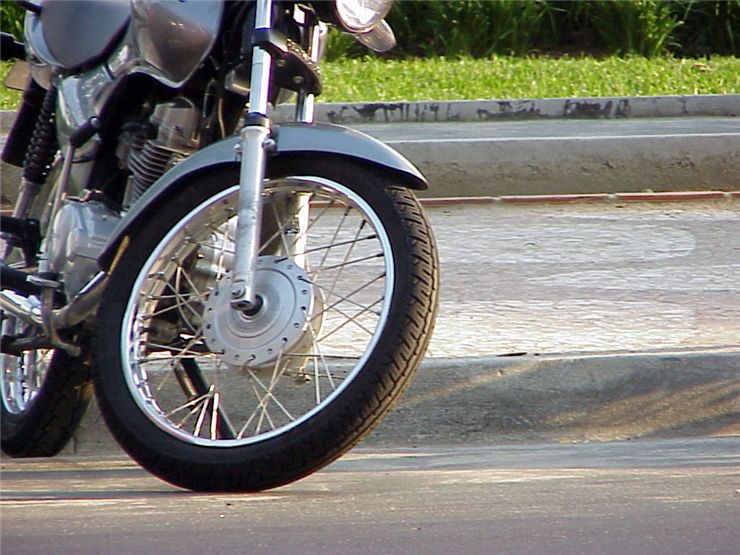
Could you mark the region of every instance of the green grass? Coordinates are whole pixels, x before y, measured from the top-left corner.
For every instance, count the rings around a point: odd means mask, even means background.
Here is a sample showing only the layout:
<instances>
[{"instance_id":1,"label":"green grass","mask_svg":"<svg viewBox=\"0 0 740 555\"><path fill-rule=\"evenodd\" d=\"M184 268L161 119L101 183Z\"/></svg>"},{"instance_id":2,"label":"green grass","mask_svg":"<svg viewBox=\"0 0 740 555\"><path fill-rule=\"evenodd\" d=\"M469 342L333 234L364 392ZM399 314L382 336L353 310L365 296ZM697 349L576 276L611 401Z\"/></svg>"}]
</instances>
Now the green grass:
<instances>
[{"instance_id":1,"label":"green grass","mask_svg":"<svg viewBox=\"0 0 740 555\"><path fill-rule=\"evenodd\" d=\"M20 99L21 92L9 89L4 86L0 86L0 109L4 110L15 109ZM0 83L4 83L6 76L13 64L8 62L0 63Z\"/></svg>"},{"instance_id":2,"label":"green grass","mask_svg":"<svg viewBox=\"0 0 740 555\"><path fill-rule=\"evenodd\" d=\"M626 96L724 94L740 92L740 61L734 57L713 57L709 59L686 59L629 57L587 58L559 58L494 56L488 59L453 59L436 58L395 61L376 58L348 59L324 63L325 91L321 102L445 100L607 96ZM19 94L2 87L0 91L0 109L12 109L17 105ZM4 79L9 64L1 64L0 79Z\"/></svg>"},{"instance_id":3,"label":"green grass","mask_svg":"<svg viewBox=\"0 0 740 555\"><path fill-rule=\"evenodd\" d=\"M325 93L321 98L323 102L444 100L610 96L724 94L740 92L740 61L734 57L714 57L710 59L687 59L628 57L590 58L559 58L493 56L488 59L465 58L453 60L436 58L395 61L373 58L341 60L324 65Z\"/></svg>"}]
</instances>

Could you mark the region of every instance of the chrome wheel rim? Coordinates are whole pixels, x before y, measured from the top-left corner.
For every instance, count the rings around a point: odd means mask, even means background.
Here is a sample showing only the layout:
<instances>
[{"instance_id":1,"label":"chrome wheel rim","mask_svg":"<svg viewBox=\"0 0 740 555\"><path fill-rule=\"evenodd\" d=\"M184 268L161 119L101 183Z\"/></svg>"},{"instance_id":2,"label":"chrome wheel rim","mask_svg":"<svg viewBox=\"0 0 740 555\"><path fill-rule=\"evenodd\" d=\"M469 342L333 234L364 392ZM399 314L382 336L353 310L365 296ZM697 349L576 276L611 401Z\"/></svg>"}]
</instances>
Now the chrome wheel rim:
<instances>
[{"instance_id":1,"label":"chrome wheel rim","mask_svg":"<svg viewBox=\"0 0 740 555\"><path fill-rule=\"evenodd\" d=\"M7 354L0 354L0 363L2 370L2 393L4 409L9 413L17 415L27 412L41 388L53 355L54 350L45 349L25 351L20 357ZM14 317L6 316L2 322L2 335L15 335L25 330Z\"/></svg>"},{"instance_id":2,"label":"chrome wheel rim","mask_svg":"<svg viewBox=\"0 0 740 555\"><path fill-rule=\"evenodd\" d=\"M215 298L218 291L226 291L233 254L233 233L238 186L232 186L193 209L156 245L138 274L125 312L121 338L121 353L127 386L139 408L158 428L186 443L211 447L231 447L252 444L286 433L325 409L359 374L376 345L387 320L394 283L394 269L390 241L378 216L358 194L338 183L314 176L268 181L265 188L265 221L273 220L259 256L267 284L266 268L280 268L280 295L266 294L265 312L295 289L295 300L283 303L267 320L280 320L279 325L264 325L265 333L241 350L238 337L250 335L249 321L229 323L233 318ZM285 211L286 199L303 198L300 216L292 210ZM286 204L295 208L294 199Z\"/></svg>"}]
</instances>

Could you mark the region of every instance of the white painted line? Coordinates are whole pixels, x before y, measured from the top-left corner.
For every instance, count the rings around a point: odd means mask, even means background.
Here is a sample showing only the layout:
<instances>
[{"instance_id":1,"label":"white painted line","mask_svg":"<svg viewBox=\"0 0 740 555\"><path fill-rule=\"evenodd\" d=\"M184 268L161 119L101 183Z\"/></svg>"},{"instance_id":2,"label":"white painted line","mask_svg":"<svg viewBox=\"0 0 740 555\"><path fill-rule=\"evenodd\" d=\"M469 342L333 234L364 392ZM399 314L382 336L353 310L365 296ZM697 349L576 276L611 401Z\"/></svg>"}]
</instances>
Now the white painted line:
<instances>
[{"instance_id":1,"label":"white painted line","mask_svg":"<svg viewBox=\"0 0 740 555\"><path fill-rule=\"evenodd\" d=\"M424 139L385 139L382 141L388 144L444 143L442 144L457 143L513 142L540 141L560 141L613 140L648 139L687 138L711 138L740 137L740 133L689 133L687 134L655 134L633 135L570 136L542 137L518 137L474 138Z\"/></svg>"}]
</instances>

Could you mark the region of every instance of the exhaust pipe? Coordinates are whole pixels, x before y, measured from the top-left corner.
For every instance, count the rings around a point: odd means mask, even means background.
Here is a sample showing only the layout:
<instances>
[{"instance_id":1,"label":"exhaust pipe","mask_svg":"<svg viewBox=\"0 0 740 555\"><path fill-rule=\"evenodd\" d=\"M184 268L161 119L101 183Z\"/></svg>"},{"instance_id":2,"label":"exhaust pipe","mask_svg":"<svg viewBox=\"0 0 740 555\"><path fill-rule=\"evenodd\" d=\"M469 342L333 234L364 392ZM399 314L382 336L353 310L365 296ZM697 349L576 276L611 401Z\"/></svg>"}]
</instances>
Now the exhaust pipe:
<instances>
[{"instance_id":1,"label":"exhaust pipe","mask_svg":"<svg viewBox=\"0 0 740 555\"><path fill-rule=\"evenodd\" d=\"M74 298L68 305L57 310L54 310L52 318L53 324L57 329L64 329L78 324L84 321L96 310L103 292L107 284L108 273L103 272L99 272Z\"/></svg>"},{"instance_id":2,"label":"exhaust pipe","mask_svg":"<svg viewBox=\"0 0 740 555\"><path fill-rule=\"evenodd\" d=\"M25 297L9 290L0 291L0 310L4 311L26 324L38 326L46 330L49 337L55 346L67 350L79 350L74 346L69 344L58 338L57 331L77 325L87 319L96 309L107 282L107 273L99 272L75 297L70 303L59 309L52 310L48 318L44 318L41 301L35 296Z\"/></svg>"},{"instance_id":3,"label":"exhaust pipe","mask_svg":"<svg viewBox=\"0 0 740 555\"><path fill-rule=\"evenodd\" d=\"M3 290L0 294L0 310L9 314L21 321L27 324L41 326L43 325L43 320L41 316L41 303L36 297L25 297L9 290Z\"/></svg>"}]
</instances>

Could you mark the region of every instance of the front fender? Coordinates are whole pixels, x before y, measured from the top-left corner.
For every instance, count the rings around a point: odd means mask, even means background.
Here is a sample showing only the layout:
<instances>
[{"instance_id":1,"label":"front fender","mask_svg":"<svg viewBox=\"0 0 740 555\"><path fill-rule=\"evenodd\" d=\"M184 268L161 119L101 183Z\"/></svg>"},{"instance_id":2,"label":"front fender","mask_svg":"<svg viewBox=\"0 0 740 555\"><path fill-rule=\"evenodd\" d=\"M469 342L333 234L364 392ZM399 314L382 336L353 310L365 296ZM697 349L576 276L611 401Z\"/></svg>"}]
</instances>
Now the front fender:
<instances>
[{"instance_id":1,"label":"front fender","mask_svg":"<svg viewBox=\"0 0 740 555\"><path fill-rule=\"evenodd\" d=\"M331 154L357 159L398 174L409 188L420 190L426 189L428 185L426 180L414 165L399 153L375 138L355 130L329 124L305 124L293 123L276 126L273 132L277 147L268 160L268 164L277 156L289 154ZM181 184L200 174L208 172L220 166L240 163L237 151L239 136L232 136L200 150L166 173L149 188L138 200L117 226L98 259L101 269L108 270L124 237L139 227L154 210Z\"/></svg>"}]
</instances>

